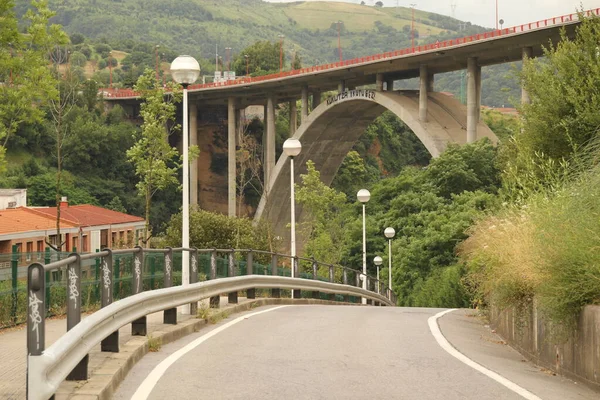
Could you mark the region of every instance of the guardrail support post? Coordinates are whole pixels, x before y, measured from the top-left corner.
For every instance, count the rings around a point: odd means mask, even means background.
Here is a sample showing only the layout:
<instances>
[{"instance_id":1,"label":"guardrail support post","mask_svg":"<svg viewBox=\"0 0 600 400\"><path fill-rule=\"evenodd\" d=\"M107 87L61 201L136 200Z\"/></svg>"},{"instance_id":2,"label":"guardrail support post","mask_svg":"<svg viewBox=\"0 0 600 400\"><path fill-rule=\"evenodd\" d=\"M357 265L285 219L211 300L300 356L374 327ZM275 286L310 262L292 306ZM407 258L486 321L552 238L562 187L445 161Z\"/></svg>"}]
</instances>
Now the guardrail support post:
<instances>
[{"instance_id":1,"label":"guardrail support post","mask_svg":"<svg viewBox=\"0 0 600 400\"><path fill-rule=\"evenodd\" d=\"M331 265L329 267L329 282L334 283L335 274L334 267L335 266ZM331 301L335 301L336 298L335 293L330 293L329 296L329 300Z\"/></svg>"},{"instance_id":2,"label":"guardrail support post","mask_svg":"<svg viewBox=\"0 0 600 400\"><path fill-rule=\"evenodd\" d=\"M45 348L45 323L46 311L45 298L46 287L44 267L38 263L33 263L28 268L27 291L28 300L27 313L27 343L28 365L34 362L34 357L42 355ZM27 398L29 398L29 380L27 376Z\"/></svg>"},{"instance_id":3,"label":"guardrail support post","mask_svg":"<svg viewBox=\"0 0 600 400\"><path fill-rule=\"evenodd\" d=\"M135 247L134 258L133 263L134 261L133 282L132 293L133 295L141 293L143 290L143 272L145 259L144 254L143 248L139 245ZM132 322L132 336L147 336L147 318L148 317L144 316Z\"/></svg>"},{"instance_id":4,"label":"guardrail support post","mask_svg":"<svg viewBox=\"0 0 600 400\"><path fill-rule=\"evenodd\" d=\"M247 275L253 275L253 253L250 249L247 255ZM256 297L256 293L254 288L252 288L247 290L247 298L250 299L255 299Z\"/></svg>"},{"instance_id":5,"label":"guardrail support post","mask_svg":"<svg viewBox=\"0 0 600 400\"><path fill-rule=\"evenodd\" d=\"M71 330L74 327L81 321L81 260L79 255L75 253L68 257L76 256L76 261L67 266L67 331ZM88 364L89 356L86 355L65 379L68 381L73 381L88 380Z\"/></svg>"},{"instance_id":6,"label":"guardrail support post","mask_svg":"<svg viewBox=\"0 0 600 400\"><path fill-rule=\"evenodd\" d=\"M102 257L100 262L102 279L101 280L101 307L103 308L109 305L113 302L113 254L111 249L104 249L108 254ZM101 341L101 351L106 352L119 352L119 331L117 330Z\"/></svg>"},{"instance_id":7,"label":"guardrail support post","mask_svg":"<svg viewBox=\"0 0 600 400\"><path fill-rule=\"evenodd\" d=\"M343 268L343 283L344 285L348 285L348 276L347 269L345 268ZM347 303L349 302L349 295L345 294L343 297L343 301Z\"/></svg>"},{"instance_id":8,"label":"guardrail support post","mask_svg":"<svg viewBox=\"0 0 600 400\"><path fill-rule=\"evenodd\" d=\"M274 276L278 276L277 254L272 254L271 271L272 275ZM272 288L271 291L271 297L275 298L279 298L281 297L280 290L279 288Z\"/></svg>"},{"instance_id":9,"label":"guardrail support post","mask_svg":"<svg viewBox=\"0 0 600 400\"><path fill-rule=\"evenodd\" d=\"M211 252L210 265L210 280L212 280L216 279L217 271L217 255L216 250L215 250ZM220 296L216 295L218 296L211 297L209 301L210 303L210 308L219 308L220 306Z\"/></svg>"},{"instance_id":10,"label":"guardrail support post","mask_svg":"<svg viewBox=\"0 0 600 400\"><path fill-rule=\"evenodd\" d=\"M193 251L190 252L190 284L198 283L198 249L193 247ZM196 301L190 304L190 315L194 316L197 314L198 306L198 302Z\"/></svg>"},{"instance_id":11,"label":"guardrail support post","mask_svg":"<svg viewBox=\"0 0 600 400\"><path fill-rule=\"evenodd\" d=\"M294 275L293 273L294 278L299 278L298 258L294 256L291 260L292 263L291 268L293 268L293 269ZM301 290L299 289L293 289L293 295L292 297L296 299L301 299Z\"/></svg>"},{"instance_id":12,"label":"guardrail support post","mask_svg":"<svg viewBox=\"0 0 600 400\"><path fill-rule=\"evenodd\" d=\"M171 247L167 247L164 256L164 288L172 287L173 277L172 275L173 271L173 251ZM163 315L163 323L168 324L177 325L177 310L178 309L174 308L164 310Z\"/></svg>"},{"instance_id":13,"label":"guardrail support post","mask_svg":"<svg viewBox=\"0 0 600 400\"><path fill-rule=\"evenodd\" d=\"M317 261L316 261L313 256L312 262L313 276L313 280L318 280L318 266ZM312 294L313 299L320 299L320 295L318 291L313 291Z\"/></svg>"},{"instance_id":14,"label":"guardrail support post","mask_svg":"<svg viewBox=\"0 0 600 400\"><path fill-rule=\"evenodd\" d=\"M228 276L230 277L234 277L236 276L235 263L235 254L234 249L232 249L228 257ZM228 294L228 303L233 304L237 304L238 302L238 292L232 292Z\"/></svg>"}]
</instances>

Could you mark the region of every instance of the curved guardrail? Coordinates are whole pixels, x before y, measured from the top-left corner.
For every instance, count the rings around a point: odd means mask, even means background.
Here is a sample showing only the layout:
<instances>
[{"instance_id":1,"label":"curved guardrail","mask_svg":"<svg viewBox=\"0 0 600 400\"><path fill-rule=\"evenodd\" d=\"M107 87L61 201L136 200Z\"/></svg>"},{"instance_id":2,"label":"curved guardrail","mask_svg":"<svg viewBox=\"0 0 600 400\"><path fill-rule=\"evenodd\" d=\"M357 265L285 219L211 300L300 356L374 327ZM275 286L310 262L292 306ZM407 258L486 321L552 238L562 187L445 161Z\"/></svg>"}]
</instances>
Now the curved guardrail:
<instances>
[{"instance_id":1,"label":"curved guardrail","mask_svg":"<svg viewBox=\"0 0 600 400\"><path fill-rule=\"evenodd\" d=\"M195 315L199 300L210 298L211 307L218 307L221 294L228 293L229 303L238 303L238 291L246 291L246 297L252 299L256 297L255 289L271 289L271 297L280 298L282 289L290 289L296 299L301 297L301 291L312 291L311 295L318 298L321 293L328 293L332 301L336 294L343 295L346 302L351 297L362 297L369 304L394 306L396 300L394 294L379 281L354 269L320 262L310 258L294 257L277 253L244 249L204 249L186 248L146 249L138 246L134 249L106 250L89 254L72 254L66 258L46 265L35 263L28 267L27 291L28 295L27 328L28 369L27 374L27 399L49 399L63 380L86 380L88 376L88 352L99 343L104 352L119 352L119 328L131 323L133 335L147 335L146 315L162 311L164 324L177 324L177 306L190 304L190 312ZM45 316L48 296L46 281L49 271L65 269L64 291L67 313L67 333L45 350ZM101 309L82 320L82 266L94 259L97 261L96 270L98 289L101 293ZM128 278L132 295L113 303L118 271L118 257L130 257L131 278ZM144 291L144 274L145 258L162 258L162 289ZM206 271L206 281L199 282L200 254L209 255ZM174 287L175 268L180 265L182 274L189 279L189 284ZM176 263L175 254L189 252L189 266ZM310 273L299 274L299 262L303 262ZM225 265L226 272L217 274L218 261ZM256 256L270 264L261 266L253 261ZM291 269L281 268L281 262L286 258ZM319 278L319 267L329 276ZM359 287L365 278L368 290ZM246 276L237 276L242 270L242 262ZM286 271L297 278L286 277ZM343 270L336 277L335 269Z\"/></svg>"}]
</instances>

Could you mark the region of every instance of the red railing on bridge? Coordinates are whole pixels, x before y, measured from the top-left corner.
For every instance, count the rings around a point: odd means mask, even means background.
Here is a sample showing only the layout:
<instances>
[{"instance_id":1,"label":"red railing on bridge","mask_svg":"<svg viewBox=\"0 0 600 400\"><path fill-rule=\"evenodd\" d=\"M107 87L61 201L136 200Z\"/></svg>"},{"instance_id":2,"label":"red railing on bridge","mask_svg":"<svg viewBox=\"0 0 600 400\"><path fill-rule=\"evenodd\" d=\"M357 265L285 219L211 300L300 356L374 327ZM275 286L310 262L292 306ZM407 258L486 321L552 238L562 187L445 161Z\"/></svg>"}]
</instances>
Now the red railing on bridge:
<instances>
[{"instance_id":1,"label":"red railing on bridge","mask_svg":"<svg viewBox=\"0 0 600 400\"><path fill-rule=\"evenodd\" d=\"M473 35L461 38L443 41L399 50L322 65L309 67L256 77L244 77L234 80L216 83L196 84L189 86L189 90L204 89L242 85L295 76L361 64L402 56L450 48L472 42L524 32L545 27L559 25L578 20L579 14L570 14L512 27ZM107 98L131 98L138 97L138 93L131 89L124 89L104 88L99 91ZM587 16L600 16L600 7L583 13Z\"/></svg>"}]
</instances>

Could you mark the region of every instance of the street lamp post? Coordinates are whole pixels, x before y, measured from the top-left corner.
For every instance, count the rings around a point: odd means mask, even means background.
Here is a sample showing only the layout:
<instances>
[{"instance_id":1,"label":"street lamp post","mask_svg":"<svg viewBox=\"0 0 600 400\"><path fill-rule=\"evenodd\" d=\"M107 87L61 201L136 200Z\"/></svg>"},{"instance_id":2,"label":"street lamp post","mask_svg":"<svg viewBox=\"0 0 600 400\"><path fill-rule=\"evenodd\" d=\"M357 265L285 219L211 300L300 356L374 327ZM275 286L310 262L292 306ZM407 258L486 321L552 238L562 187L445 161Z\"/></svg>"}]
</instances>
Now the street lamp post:
<instances>
[{"instance_id":1,"label":"street lamp post","mask_svg":"<svg viewBox=\"0 0 600 400\"><path fill-rule=\"evenodd\" d=\"M280 39L280 73L282 72L283 64L283 41L286 35L280 34L278 36Z\"/></svg>"},{"instance_id":2,"label":"street lamp post","mask_svg":"<svg viewBox=\"0 0 600 400\"><path fill-rule=\"evenodd\" d=\"M414 32L415 34L414 27L414 22L415 10L416 4L412 3L414 4L410 4L410 5L412 9L411 31L411 38L412 48L412 52L414 52L414 41L415 37Z\"/></svg>"},{"instance_id":3,"label":"street lamp post","mask_svg":"<svg viewBox=\"0 0 600 400\"><path fill-rule=\"evenodd\" d=\"M180 83L183 87L183 167L183 188L182 211L182 247L189 250L189 196L190 192L189 179L189 151L188 108L187 87L196 81L200 73L200 67L196 59L190 56L183 55L176 58L171 65L171 74L175 82ZM182 251L182 286L189 286L189 251ZM189 305L184 308L184 312L189 313Z\"/></svg>"},{"instance_id":4,"label":"street lamp post","mask_svg":"<svg viewBox=\"0 0 600 400\"><path fill-rule=\"evenodd\" d=\"M338 40L338 50L340 64L343 60L341 45L341 26L342 22L343 21L339 20L333 23L337 24Z\"/></svg>"},{"instance_id":5,"label":"street lamp post","mask_svg":"<svg viewBox=\"0 0 600 400\"><path fill-rule=\"evenodd\" d=\"M283 147L284 154L290 158L290 169L291 211L291 231L290 235L291 241L291 254L292 258L291 269L291 276L293 279L296 275L297 262L296 261L296 246L295 223L295 198L294 175L294 158L300 154L302 146L299 140L292 138L285 140ZM296 290L292 290L292 299L299 295Z\"/></svg>"},{"instance_id":6,"label":"street lamp post","mask_svg":"<svg viewBox=\"0 0 600 400\"><path fill-rule=\"evenodd\" d=\"M363 268L363 289L367 291L367 272L366 249L366 204L370 199L370 192L365 189L361 189L357 194L357 199L362 203L363 207ZM362 303L366 305L366 298L362 297Z\"/></svg>"},{"instance_id":7,"label":"street lamp post","mask_svg":"<svg viewBox=\"0 0 600 400\"><path fill-rule=\"evenodd\" d=\"M391 300L392 276L392 240L395 236L395 232L394 228L390 227L389 227L385 229L384 234L387 239L388 239L389 245L388 253L389 257L389 263L388 270L389 268L388 287L390 291L389 295Z\"/></svg>"},{"instance_id":8,"label":"street lamp post","mask_svg":"<svg viewBox=\"0 0 600 400\"><path fill-rule=\"evenodd\" d=\"M496 30L498 30L499 19L498 16L499 18L498 7L498 0L496 0L496 19L495 17L496 23Z\"/></svg>"},{"instance_id":9,"label":"street lamp post","mask_svg":"<svg viewBox=\"0 0 600 400\"><path fill-rule=\"evenodd\" d=\"M244 57L246 61L246 76L250 75L249 74L249 55L244 55Z\"/></svg>"},{"instance_id":10,"label":"street lamp post","mask_svg":"<svg viewBox=\"0 0 600 400\"><path fill-rule=\"evenodd\" d=\"M376 256L373 261L377 268L377 293L380 294L380 281L379 283L380 275L379 276L380 269L381 264L382 266L383 260L380 256Z\"/></svg>"}]
</instances>

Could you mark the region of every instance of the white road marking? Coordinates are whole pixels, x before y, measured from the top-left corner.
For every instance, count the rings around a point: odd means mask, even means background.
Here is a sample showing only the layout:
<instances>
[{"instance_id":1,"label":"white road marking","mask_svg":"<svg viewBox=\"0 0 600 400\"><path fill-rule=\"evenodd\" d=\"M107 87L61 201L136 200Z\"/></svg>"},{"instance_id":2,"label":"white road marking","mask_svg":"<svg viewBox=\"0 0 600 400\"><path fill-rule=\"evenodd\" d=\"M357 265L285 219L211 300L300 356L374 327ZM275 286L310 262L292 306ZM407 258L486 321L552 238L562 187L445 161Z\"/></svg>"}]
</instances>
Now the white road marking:
<instances>
[{"instance_id":1,"label":"white road marking","mask_svg":"<svg viewBox=\"0 0 600 400\"><path fill-rule=\"evenodd\" d=\"M149 396L159 380L164 374L170 366L183 356L207 340L232 326L244 320L260 314L269 312L289 306L285 305L257 312L244 316L239 317L223 325L200 337L169 356L156 366L144 380L131 398L133 400L146 400Z\"/></svg>"},{"instance_id":2,"label":"white road marking","mask_svg":"<svg viewBox=\"0 0 600 400\"><path fill-rule=\"evenodd\" d=\"M522 387L507 379L495 372L488 369L467 357L454 348L446 339L441 332L437 320L446 314L457 310L455 309L451 309L439 313L429 318L428 323L430 330L432 334L440 346L448 353L462 362L499 383L514 392L526 399L531 400L540 400L542 399Z\"/></svg>"}]
</instances>

